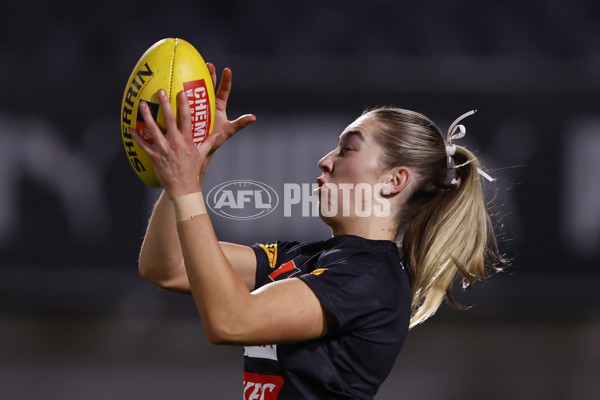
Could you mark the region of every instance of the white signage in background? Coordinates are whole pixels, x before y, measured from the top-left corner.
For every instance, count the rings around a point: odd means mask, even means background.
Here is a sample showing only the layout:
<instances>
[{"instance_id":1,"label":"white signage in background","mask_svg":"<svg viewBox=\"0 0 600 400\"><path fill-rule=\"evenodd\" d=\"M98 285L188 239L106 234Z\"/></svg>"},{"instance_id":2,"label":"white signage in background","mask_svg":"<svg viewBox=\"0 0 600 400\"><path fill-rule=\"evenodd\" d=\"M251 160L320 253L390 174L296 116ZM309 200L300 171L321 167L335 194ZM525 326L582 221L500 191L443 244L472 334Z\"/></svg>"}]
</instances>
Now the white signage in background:
<instances>
[{"instance_id":1,"label":"white signage in background","mask_svg":"<svg viewBox=\"0 0 600 400\"><path fill-rule=\"evenodd\" d=\"M110 228L110 215L101 184L102 172L94 162L94 155L86 152L85 145L75 148L45 120L40 118L20 119L9 118L0 114L0 201L0 247L6 246L17 230L20 218L27 210L22 209L19 188L20 181L24 179L31 181L56 197L75 239L84 242L92 242L106 236ZM98 134L91 125L88 130L88 134ZM44 227L51 234L53 227ZM56 213L56 210L48 209L47 212ZM99 146L95 145L94 149L97 153ZM85 144L86 132L82 136Z\"/></svg>"},{"instance_id":2,"label":"white signage in background","mask_svg":"<svg viewBox=\"0 0 600 400\"><path fill-rule=\"evenodd\" d=\"M231 219L246 220L259 218L268 214L275 210L279 202L277 192L268 185L257 181L249 180L233 180L217 185L208 192L206 202L209 209L218 215Z\"/></svg>"},{"instance_id":3,"label":"white signage in background","mask_svg":"<svg viewBox=\"0 0 600 400\"><path fill-rule=\"evenodd\" d=\"M560 174L560 169L565 170L562 174L564 181L562 187L557 183L557 190L562 191L563 207L563 221L562 221L564 241L574 252L586 257L595 256L600 253L600 118L581 118L568 125L564 137L564 159L549 167L554 169L548 172Z\"/></svg>"},{"instance_id":4,"label":"white signage in background","mask_svg":"<svg viewBox=\"0 0 600 400\"><path fill-rule=\"evenodd\" d=\"M72 144L46 120L37 117L19 118L0 114L0 248L6 247L18 229L21 216L29 211L23 208L19 191L20 183L24 178L41 187L57 200L76 241L85 242L105 239L114 226L102 186L112 159L122 156L120 147L107 141L98 143L97 137L113 129L112 120L100 118L85 128L78 144ZM227 151L235 156L235 164L228 158L215 159L210 176L212 182L227 182L214 190L213 211L229 218L248 220L250 230L264 230L273 236L281 235L278 226L288 229L286 224L273 224L271 230L258 218L276 211L280 199L284 203L281 211L284 217L293 218L294 232L307 241L321 225L310 221L318 216L318 198L311 195L316 183L290 183L273 188L255 181L228 181L232 175L265 176L271 182L304 182L319 175L316 163L324 150L336 144L320 132L335 132L342 125L337 118L317 120L323 126L299 124L303 131L296 131L286 125L274 123L263 128L268 134L258 142L248 134L228 143ZM556 193L562 200L559 225L562 242L571 253L585 257L597 257L600 253L600 185L598 177L600 170L600 116L573 118L565 127L561 153L556 155L553 167L557 176ZM229 232L229 240L242 242L248 236L246 231L236 229ZM504 165L519 164L527 161L510 159ZM257 159L256 154L268 154L268 162L263 158ZM273 165L293 166L293 168L269 168ZM156 191L152 189L151 203L155 201ZM506 149L500 154L517 154ZM293 153L279 151L293 147ZM306 118L314 123L316 118ZM515 126L508 130L514 132Z\"/></svg>"}]
</instances>

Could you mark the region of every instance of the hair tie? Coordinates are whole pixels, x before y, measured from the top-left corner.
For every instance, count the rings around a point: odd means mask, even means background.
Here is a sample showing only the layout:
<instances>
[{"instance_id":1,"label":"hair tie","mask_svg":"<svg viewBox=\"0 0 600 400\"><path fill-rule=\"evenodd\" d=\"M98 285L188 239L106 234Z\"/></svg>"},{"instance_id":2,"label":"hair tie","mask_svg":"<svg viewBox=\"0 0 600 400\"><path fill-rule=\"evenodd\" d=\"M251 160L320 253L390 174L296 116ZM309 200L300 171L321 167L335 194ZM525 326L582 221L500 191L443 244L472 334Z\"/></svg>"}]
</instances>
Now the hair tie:
<instances>
[{"instance_id":1,"label":"hair tie","mask_svg":"<svg viewBox=\"0 0 600 400\"><path fill-rule=\"evenodd\" d=\"M458 123L468 117L476 113L478 110L472 110L465 113L458 117L449 127L445 141L445 146L447 158L448 165L451 165L453 162L453 157L456 152L456 147L451 141L462 138L466 135L466 130L465 126ZM479 168L477 168L477 172L486 179L491 182L496 180ZM453 178L450 184L458 185L459 181L455 178ZM462 164L461 166L466 164Z\"/></svg>"}]
</instances>

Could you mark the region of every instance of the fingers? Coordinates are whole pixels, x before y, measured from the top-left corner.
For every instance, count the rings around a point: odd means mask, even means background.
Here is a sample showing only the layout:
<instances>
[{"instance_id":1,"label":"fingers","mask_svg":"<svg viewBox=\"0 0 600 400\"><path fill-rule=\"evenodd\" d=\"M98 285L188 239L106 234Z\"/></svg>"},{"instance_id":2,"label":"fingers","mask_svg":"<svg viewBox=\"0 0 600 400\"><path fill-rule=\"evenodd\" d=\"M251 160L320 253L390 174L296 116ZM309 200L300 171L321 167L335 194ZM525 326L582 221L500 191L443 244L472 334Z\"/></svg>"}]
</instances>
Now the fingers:
<instances>
[{"instance_id":1,"label":"fingers","mask_svg":"<svg viewBox=\"0 0 600 400\"><path fill-rule=\"evenodd\" d=\"M231 91L232 83L232 70L226 67L223 71L220 84L215 94L216 100L216 108L220 110L225 110L229 95ZM216 67L212 63L208 62L207 65L214 87L216 87L217 81Z\"/></svg>"},{"instance_id":2,"label":"fingers","mask_svg":"<svg viewBox=\"0 0 600 400\"><path fill-rule=\"evenodd\" d=\"M228 121L226 113L228 98L230 94L232 86L232 72L230 68L225 68L222 73L221 80L218 89L215 94L215 112L216 110L214 133L212 134L221 133L223 134L210 139L211 146L213 152L237 132L256 120L255 116L251 114L243 115L232 121ZM216 68L210 61L207 66L214 84L216 84Z\"/></svg>"},{"instance_id":3,"label":"fingers","mask_svg":"<svg viewBox=\"0 0 600 400\"><path fill-rule=\"evenodd\" d=\"M255 121L256 121L256 116L252 114L245 114L230 122L233 128L233 130L232 135L238 131L244 128L251 123Z\"/></svg>"},{"instance_id":4,"label":"fingers","mask_svg":"<svg viewBox=\"0 0 600 400\"><path fill-rule=\"evenodd\" d=\"M191 139L192 133L191 113L188 98L186 92L183 90L177 94L177 102L179 114L179 127L183 135L187 139Z\"/></svg>"},{"instance_id":5,"label":"fingers","mask_svg":"<svg viewBox=\"0 0 600 400\"><path fill-rule=\"evenodd\" d=\"M165 126L167 131L173 131L177 130L177 124L175 116L173 110L171 106L170 100L165 90L161 89L157 92L159 100L162 110L163 116L165 120Z\"/></svg>"},{"instance_id":6,"label":"fingers","mask_svg":"<svg viewBox=\"0 0 600 400\"><path fill-rule=\"evenodd\" d=\"M216 67L212 63L208 62L207 65L211 78L213 85L213 87L215 87L217 83Z\"/></svg>"},{"instance_id":7,"label":"fingers","mask_svg":"<svg viewBox=\"0 0 600 400\"><path fill-rule=\"evenodd\" d=\"M226 67L223 71L221 81L218 89L216 93L216 107L220 109L225 109L232 85L232 70Z\"/></svg>"},{"instance_id":8,"label":"fingers","mask_svg":"<svg viewBox=\"0 0 600 400\"><path fill-rule=\"evenodd\" d=\"M168 141L177 141L180 133L186 140L191 140L192 130L191 114L188 99L185 91L180 91L177 95L177 102L179 118L179 126L167 94L162 88L157 94L165 122L166 130L169 134L165 135L157 124L151 113L149 106L145 101L140 101L139 109L146 125L146 131L154 142L162 149L169 147ZM145 152L153 151L154 146L143 139L136 141ZM131 129L132 136L137 135L136 139L142 138L135 129Z\"/></svg>"},{"instance_id":9,"label":"fingers","mask_svg":"<svg viewBox=\"0 0 600 400\"><path fill-rule=\"evenodd\" d=\"M141 113L146 126L146 132L149 133L151 138L156 144L164 146L166 140L162 132L153 117L148 104L144 101L140 101L139 106L139 110ZM147 145L149 145L144 138L143 142ZM145 148L142 149L146 150Z\"/></svg>"},{"instance_id":10,"label":"fingers","mask_svg":"<svg viewBox=\"0 0 600 400\"><path fill-rule=\"evenodd\" d=\"M151 157L154 153L152 149L151 144L146 141L135 128L130 128L129 132L135 143L146 153Z\"/></svg>"},{"instance_id":11,"label":"fingers","mask_svg":"<svg viewBox=\"0 0 600 400\"><path fill-rule=\"evenodd\" d=\"M201 155L206 156L215 152L225 141L225 135L220 132L218 133L214 133L210 135L201 143L197 146L199 151Z\"/></svg>"},{"instance_id":12,"label":"fingers","mask_svg":"<svg viewBox=\"0 0 600 400\"><path fill-rule=\"evenodd\" d=\"M215 132L209 136L205 141L205 143L211 143L211 153L213 153L219 148L230 138L237 132L256 120L256 116L249 114L240 117L233 121L229 122L230 129L224 130L226 131Z\"/></svg>"}]
</instances>

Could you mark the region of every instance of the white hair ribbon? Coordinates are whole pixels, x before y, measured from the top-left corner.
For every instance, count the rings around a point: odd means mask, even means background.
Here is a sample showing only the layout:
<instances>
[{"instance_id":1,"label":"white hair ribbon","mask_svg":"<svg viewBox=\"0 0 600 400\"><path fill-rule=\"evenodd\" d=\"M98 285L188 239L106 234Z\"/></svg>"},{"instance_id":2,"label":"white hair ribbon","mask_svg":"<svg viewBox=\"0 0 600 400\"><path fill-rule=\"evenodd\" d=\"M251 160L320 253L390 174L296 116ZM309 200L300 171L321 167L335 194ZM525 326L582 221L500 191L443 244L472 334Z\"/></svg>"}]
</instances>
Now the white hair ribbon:
<instances>
[{"instance_id":1,"label":"white hair ribbon","mask_svg":"<svg viewBox=\"0 0 600 400\"><path fill-rule=\"evenodd\" d=\"M465 113L458 117L450 126L448 130L445 142L445 147L449 165L453 162L452 158L456 152L456 146L452 142L453 140L463 138L466 134L466 130L465 126L458 123L468 117L476 113L478 110L472 110ZM496 180L479 168L477 168L477 172L486 179L491 182ZM458 181L456 179L452 179L452 184L458 184ZM465 165L463 164L458 166Z\"/></svg>"}]
</instances>

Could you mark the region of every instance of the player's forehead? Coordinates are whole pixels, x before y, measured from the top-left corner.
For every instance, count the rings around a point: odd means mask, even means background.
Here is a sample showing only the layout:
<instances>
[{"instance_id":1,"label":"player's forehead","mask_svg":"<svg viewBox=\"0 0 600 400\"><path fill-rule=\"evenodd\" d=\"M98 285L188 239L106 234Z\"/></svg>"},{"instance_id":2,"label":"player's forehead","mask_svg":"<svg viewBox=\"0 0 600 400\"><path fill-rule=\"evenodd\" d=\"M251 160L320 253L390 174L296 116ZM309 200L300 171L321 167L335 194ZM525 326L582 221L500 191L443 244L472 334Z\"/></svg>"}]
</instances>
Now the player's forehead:
<instances>
[{"instance_id":1,"label":"player's forehead","mask_svg":"<svg viewBox=\"0 0 600 400\"><path fill-rule=\"evenodd\" d=\"M375 133L379 129L379 124L377 120L373 117L369 115L362 115L355 120L346 127L339 137L340 141L352 137L356 137L366 142L371 142Z\"/></svg>"}]
</instances>

